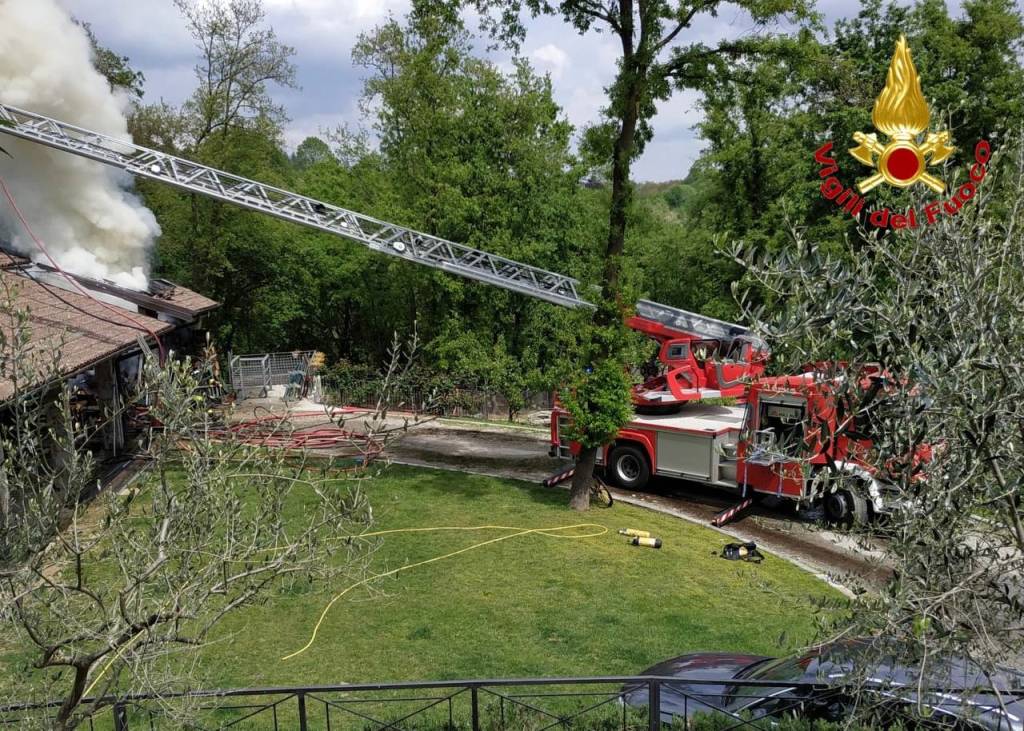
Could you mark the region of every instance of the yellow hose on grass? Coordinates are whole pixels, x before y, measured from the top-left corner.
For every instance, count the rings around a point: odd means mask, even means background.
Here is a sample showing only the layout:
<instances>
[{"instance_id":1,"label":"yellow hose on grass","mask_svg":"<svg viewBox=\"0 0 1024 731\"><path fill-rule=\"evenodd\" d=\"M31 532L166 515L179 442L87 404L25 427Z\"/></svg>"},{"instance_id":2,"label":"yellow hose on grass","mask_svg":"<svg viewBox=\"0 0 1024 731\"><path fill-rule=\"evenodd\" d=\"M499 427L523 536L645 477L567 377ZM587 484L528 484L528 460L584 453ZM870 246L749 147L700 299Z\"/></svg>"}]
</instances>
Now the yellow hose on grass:
<instances>
[{"instance_id":1,"label":"yellow hose on grass","mask_svg":"<svg viewBox=\"0 0 1024 731\"><path fill-rule=\"evenodd\" d=\"M365 578L352 584L334 596L323 609L308 641L301 649L282 657L282 660L289 660L305 652L312 647L316 640L318 632L331 608L349 592L376 579L389 577L404 571L451 558L470 551L513 538L526 535L542 535L553 538L574 539L582 539L598 537L609 532L607 527L593 523L581 523L572 525L538 528L526 528L511 526L490 525L466 527L453 526L392 529L360 534L351 538L362 538L399 533L451 531L511 530L516 532L491 539L454 551ZM592 529L589 533L565 535L566 531L580 530L586 528Z\"/></svg>"}]
</instances>

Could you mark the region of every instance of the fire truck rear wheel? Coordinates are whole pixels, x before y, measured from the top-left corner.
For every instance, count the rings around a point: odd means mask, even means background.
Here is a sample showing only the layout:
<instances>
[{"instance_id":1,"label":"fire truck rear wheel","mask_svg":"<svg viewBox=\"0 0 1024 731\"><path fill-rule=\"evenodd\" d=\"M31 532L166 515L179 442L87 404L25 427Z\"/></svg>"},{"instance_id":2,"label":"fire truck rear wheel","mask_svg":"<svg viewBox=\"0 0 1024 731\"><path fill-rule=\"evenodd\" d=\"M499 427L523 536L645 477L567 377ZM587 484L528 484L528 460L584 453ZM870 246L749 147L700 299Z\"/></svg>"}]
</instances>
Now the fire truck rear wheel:
<instances>
[{"instance_id":1,"label":"fire truck rear wheel","mask_svg":"<svg viewBox=\"0 0 1024 731\"><path fill-rule=\"evenodd\" d=\"M624 444L613 448L609 460L609 475L615 483L626 489L638 490L644 488L650 479L650 468L647 461L647 457L641 449L632 445Z\"/></svg>"},{"instance_id":2,"label":"fire truck rear wheel","mask_svg":"<svg viewBox=\"0 0 1024 731\"><path fill-rule=\"evenodd\" d=\"M823 502L826 517L830 523L862 525L867 523L870 515L867 500L861 496L846 490L842 490L826 495Z\"/></svg>"}]
</instances>

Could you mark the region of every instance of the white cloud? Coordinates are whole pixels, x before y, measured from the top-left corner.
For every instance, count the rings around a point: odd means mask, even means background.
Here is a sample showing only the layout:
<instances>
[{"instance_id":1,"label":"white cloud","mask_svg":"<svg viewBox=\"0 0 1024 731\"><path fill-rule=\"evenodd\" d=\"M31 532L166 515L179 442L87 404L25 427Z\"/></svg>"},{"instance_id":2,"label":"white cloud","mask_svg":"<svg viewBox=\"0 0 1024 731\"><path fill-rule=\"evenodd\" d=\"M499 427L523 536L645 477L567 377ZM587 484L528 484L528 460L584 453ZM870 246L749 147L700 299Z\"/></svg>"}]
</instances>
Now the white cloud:
<instances>
[{"instance_id":1,"label":"white cloud","mask_svg":"<svg viewBox=\"0 0 1024 731\"><path fill-rule=\"evenodd\" d=\"M102 43L123 54L138 55L143 48L147 57L166 61L170 59L192 59L195 54L195 46L178 11L169 0L163 0L159 2L132 0L59 0L59 4L79 20L90 23Z\"/></svg>"},{"instance_id":2,"label":"white cloud","mask_svg":"<svg viewBox=\"0 0 1024 731\"><path fill-rule=\"evenodd\" d=\"M569 120L577 129L599 120L601 108L607 104L607 97L600 84L579 85L568 89L555 89L556 100L563 108Z\"/></svg>"},{"instance_id":3,"label":"white cloud","mask_svg":"<svg viewBox=\"0 0 1024 731\"><path fill-rule=\"evenodd\" d=\"M680 131L685 130L689 133L695 125L701 121L702 116L699 105L701 94L693 90L686 89L677 91L668 99L657 103L657 112L654 122L655 135L668 134L674 136L679 136Z\"/></svg>"},{"instance_id":4,"label":"white cloud","mask_svg":"<svg viewBox=\"0 0 1024 731\"><path fill-rule=\"evenodd\" d=\"M281 41L295 47L300 90L271 88L271 92L295 120L286 127L286 140L292 145L323 127L332 127L341 122L358 123L361 119L356 105L365 71L351 64L351 51L357 37L393 16L401 20L410 7L410 0L264 0L268 21ZM130 58L133 65L146 73L146 101L183 102L195 84L190 72L198 52L171 0L58 0L78 18L91 22L101 42ZM580 35L559 17L524 17L528 27L526 55L537 70L551 74L555 100L563 107L566 117L578 129L599 119L599 110L608 103L605 89L614 77L620 48L614 35L591 33ZM638 179L678 178L685 174L702 147L692 128L701 119L695 92L676 92L670 100L659 104L654 122L655 137L634 167ZM717 17L701 16L681 41L712 43L753 31L753 25L747 13L734 10ZM819 0L829 18L853 13L839 0ZM501 68L511 70L509 54L499 51L487 55ZM466 12L466 26L475 32L478 26L474 12ZM488 42L480 38L474 45L482 53Z\"/></svg>"},{"instance_id":5,"label":"white cloud","mask_svg":"<svg viewBox=\"0 0 1024 731\"><path fill-rule=\"evenodd\" d=\"M566 68L569 64L569 57L567 53L558 46L552 43L549 43L538 48L531 53L530 57L537 67L550 73L552 80L557 81L561 79Z\"/></svg>"},{"instance_id":6,"label":"white cloud","mask_svg":"<svg viewBox=\"0 0 1024 731\"><path fill-rule=\"evenodd\" d=\"M404 11L409 5L409 0L264 0L264 4L270 13L289 15L304 15L312 19L331 22L339 20L346 20L361 24L382 19L390 12Z\"/></svg>"},{"instance_id":7,"label":"white cloud","mask_svg":"<svg viewBox=\"0 0 1024 731\"><path fill-rule=\"evenodd\" d=\"M298 51L297 62L302 65L303 60L318 62L330 60L340 65L350 66L350 57L352 46L360 33L367 32L386 21L390 14L399 19L409 10L409 0L286 0L264 0L268 19L282 41L294 47Z\"/></svg>"},{"instance_id":8,"label":"white cloud","mask_svg":"<svg viewBox=\"0 0 1024 731\"><path fill-rule=\"evenodd\" d=\"M184 63L179 65L153 66L147 65L139 66L145 76L145 93L144 101L148 103L154 103L161 100L172 105L179 105L190 97L196 85L194 66Z\"/></svg>"},{"instance_id":9,"label":"white cloud","mask_svg":"<svg viewBox=\"0 0 1024 731\"><path fill-rule=\"evenodd\" d=\"M661 181L682 179L686 177L690 168L700 155L704 142L691 131L676 135L664 135L660 136L656 133L654 138L646 147L643 154L633 165L633 178L638 181Z\"/></svg>"}]
</instances>

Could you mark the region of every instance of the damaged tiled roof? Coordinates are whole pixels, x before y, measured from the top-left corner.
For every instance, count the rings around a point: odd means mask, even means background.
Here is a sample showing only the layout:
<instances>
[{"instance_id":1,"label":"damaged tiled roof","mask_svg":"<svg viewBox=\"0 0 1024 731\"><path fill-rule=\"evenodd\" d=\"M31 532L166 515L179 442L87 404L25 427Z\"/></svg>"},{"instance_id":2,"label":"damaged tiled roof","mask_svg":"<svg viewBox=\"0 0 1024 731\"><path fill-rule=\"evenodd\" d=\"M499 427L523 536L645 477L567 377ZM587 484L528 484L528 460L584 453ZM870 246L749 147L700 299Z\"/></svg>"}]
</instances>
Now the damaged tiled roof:
<instances>
[{"instance_id":1,"label":"damaged tiled roof","mask_svg":"<svg viewBox=\"0 0 1024 731\"><path fill-rule=\"evenodd\" d=\"M40 283L36 280L7 271L0 271L0 331L9 343L18 326L15 317L25 317L29 335L26 353L31 365L29 382L21 384L22 388L30 388L60 377L72 375L115 353L135 347L140 336L149 341L153 340L135 321L160 334L173 330L174 325L133 312L121 315L117 306L105 306L79 293ZM6 401L14 393L15 385L7 372L0 381L0 402Z\"/></svg>"},{"instance_id":2,"label":"damaged tiled roof","mask_svg":"<svg viewBox=\"0 0 1024 731\"><path fill-rule=\"evenodd\" d=\"M134 304L144 310L172 317L185 322L195 321L199 316L218 307L218 302L185 287L163 279L149 279L148 290L143 291L125 288L107 280L94 279L77 274L60 272L62 276L71 276L87 289L99 293L105 293ZM40 262L33 263L12 251L7 243L0 240L0 270L17 271L30 265L33 269L54 272L58 271L46 263Z\"/></svg>"},{"instance_id":3,"label":"damaged tiled roof","mask_svg":"<svg viewBox=\"0 0 1024 731\"><path fill-rule=\"evenodd\" d=\"M109 281L89 278L79 275L62 273L62 276L70 276L85 288L93 292L107 294L135 305L143 311L171 317L184 323L192 322L206 312L219 306L219 303L193 291L162 279L153 279L149 281L147 291L136 290L117 285ZM33 264L35 268L55 274L57 269L41 264ZM15 267L9 269L14 272Z\"/></svg>"},{"instance_id":4,"label":"damaged tiled roof","mask_svg":"<svg viewBox=\"0 0 1024 731\"><path fill-rule=\"evenodd\" d=\"M220 303L194 291L181 286L162 280L154 280L154 283L161 283L172 287L155 295L157 298L189 312L194 316L207 312L218 307Z\"/></svg>"},{"instance_id":5,"label":"damaged tiled roof","mask_svg":"<svg viewBox=\"0 0 1024 731\"><path fill-rule=\"evenodd\" d=\"M0 248L0 269L6 269L30 263L28 259L15 254Z\"/></svg>"}]
</instances>

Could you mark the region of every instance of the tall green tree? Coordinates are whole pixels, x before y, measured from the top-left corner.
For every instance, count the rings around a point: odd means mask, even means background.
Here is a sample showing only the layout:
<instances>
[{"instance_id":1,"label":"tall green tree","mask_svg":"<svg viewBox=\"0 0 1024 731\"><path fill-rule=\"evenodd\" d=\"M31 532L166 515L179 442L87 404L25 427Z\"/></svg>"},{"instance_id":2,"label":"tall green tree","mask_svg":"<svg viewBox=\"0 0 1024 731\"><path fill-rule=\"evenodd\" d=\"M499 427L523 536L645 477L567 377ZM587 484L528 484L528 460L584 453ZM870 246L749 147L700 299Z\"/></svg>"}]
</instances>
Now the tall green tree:
<instances>
[{"instance_id":1,"label":"tall green tree","mask_svg":"<svg viewBox=\"0 0 1024 731\"><path fill-rule=\"evenodd\" d=\"M470 36L462 26L428 8L416 8L404 22L392 21L358 38L352 60L368 72L363 100L380 143L378 152L349 167L337 161L309 170L324 184L332 177L340 190L349 187L355 175L377 176L369 191L352 191L351 206L441 237L548 268L578 270L592 258L593 240L584 230L584 215L576 204L581 170L570 151L571 128L552 98L550 81L535 74L528 64L518 58L507 73L474 53ZM430 352L442 368L469 366L464 358L452 358L448 344L470 332L480 343L471 352L484 353L496 363L506 363L508 351L526 359L515 369L520 375L545 368L555 360L551 334L567 313L553 314L553 307L510 292L371 255L365 265L371 283L356 287L355 294L378 319L409 328L416 322ZM472 367L465 376L487 372L488 368ZM515 382L515 373L510 371L504 381Z\"/></svg>"},{"instance_id":2,"label":"tall green tree","mask_svg":"<svg viewBox=\"0 0 1024 731\"><path fill-rule=\"evenodd\" d=\"M296 148L295 152L291 156L291 163L300 171L304 170L317 163L326 161L331 159L333 155L329 145L324 141L318 137L311 136L305 138Z\"/></svg>"},{"instance_id":3,"label":"tall green tree","mask_svg":"<svg viewBox=\"0 0 1024 731\"><path fill-rule=\"evenodd\" d=\"M810 15L810 3L805 0L699 0L562 0L556 4L545 0L471 0L484 14L484 25L500 38L516 46L525 35L522 12L560 16L580 34L596 31L611 33L618 41L620 50L615 78L608 90L609 100L605 123L592 129L589 139L610 163L610 195L607 232L599 281L601 292L589 342L589 368L571 384L568 400L582 447L569 501L574 510L589 508L589 492L598 450L614 436L630 414L629 383L625 375L626 342L623 321L630 299L623 296L623 254L633 195L631 165L654 134L650 123L658 103L680 88L702 88L715 83L728 70L726 59L779 53L791 44L756 33L710 45L697 38L692 25L699 18L727 11L744 13L758 30L785 15L800 20Z\"/></svg>"},{"instance_id":4,"label":"tall green tree","mask_svg":"<svg viewBox=\"0 0 1024 731\"><path fill-rule=\"evenodd\" d=\"M91 46L94 66L108 81L112 90L119 90L125 92L135 101L141 100L144 94L145 75L132 67L129 57L120 55L111 49L100 43L92 28L91 23L75 20L86 33Z\"/></svg>"},{"instance_id":5,"label":"tall green tree","mask_svg":"<svg viewBox=\"0 0 1024 731\"><path fill-rule=\"evenodd\" d=\"M174 0L199 51L199 61L195 68L197 87L185 105L184 111L191 123L192 145L199 148L216 132L227 138L233 129L268 123L278 128L287 120L283 107L272 100L269 85L294 88L296 69L292 61L294 49L280 42L273 28L267 25L263 0Z\"/></svg>"}]
</instances>

